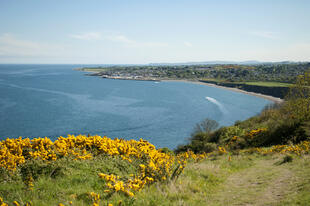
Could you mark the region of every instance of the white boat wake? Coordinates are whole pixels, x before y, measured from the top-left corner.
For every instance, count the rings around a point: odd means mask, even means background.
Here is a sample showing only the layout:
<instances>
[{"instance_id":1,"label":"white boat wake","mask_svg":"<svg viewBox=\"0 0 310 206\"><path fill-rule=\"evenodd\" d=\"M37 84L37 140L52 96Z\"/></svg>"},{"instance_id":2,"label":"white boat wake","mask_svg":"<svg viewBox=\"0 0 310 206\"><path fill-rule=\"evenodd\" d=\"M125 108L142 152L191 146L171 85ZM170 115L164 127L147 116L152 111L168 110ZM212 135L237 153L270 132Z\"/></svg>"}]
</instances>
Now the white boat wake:
<instances>
[{"instance_id":1,"label":"white boat wake","mask_svg":"<svg viewBox=\"0 0 310 206\"><path fill-rule=\"evenodd\" d=\"M208 101L218 106L221 112L225 114L228 113L224 106L219 102L215 99L211 97L207 97L209 96L205 97Z\"/></svg>"}]
</instances>

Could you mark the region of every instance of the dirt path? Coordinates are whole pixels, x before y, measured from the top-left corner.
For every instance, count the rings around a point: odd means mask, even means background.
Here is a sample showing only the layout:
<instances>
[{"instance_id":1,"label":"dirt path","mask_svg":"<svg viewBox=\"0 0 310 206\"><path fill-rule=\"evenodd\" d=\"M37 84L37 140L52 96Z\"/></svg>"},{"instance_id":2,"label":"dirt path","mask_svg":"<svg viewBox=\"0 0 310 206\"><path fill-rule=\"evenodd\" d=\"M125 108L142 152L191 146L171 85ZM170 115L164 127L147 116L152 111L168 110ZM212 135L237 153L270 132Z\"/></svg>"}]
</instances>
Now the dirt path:
<instances>
[{"instance_id":1,"label":"dirt path","mask_svg":"<svg viewBox=\"0 0 310 206\"><path fill-rule=\"evenodd\" d=\"M250 168L231 174L225 182L219 193L215 194L215 201L220 205L247 205L245 206L253 205L258 206L275 205L290 191L291 183L295 180L294 174L289 168L284 165L275 165L275 160L265 161L267 160L259 160Z\"/></svg>"}]
</instances>

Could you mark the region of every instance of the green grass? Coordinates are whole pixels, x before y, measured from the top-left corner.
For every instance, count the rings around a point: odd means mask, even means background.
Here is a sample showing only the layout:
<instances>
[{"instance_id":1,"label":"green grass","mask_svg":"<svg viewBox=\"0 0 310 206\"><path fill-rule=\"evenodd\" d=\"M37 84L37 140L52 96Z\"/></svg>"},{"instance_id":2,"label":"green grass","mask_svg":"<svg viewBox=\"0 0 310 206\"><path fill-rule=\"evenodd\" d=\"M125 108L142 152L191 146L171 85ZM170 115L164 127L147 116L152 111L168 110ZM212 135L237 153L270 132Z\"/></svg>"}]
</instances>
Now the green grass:
<instances>
[{"instance_id":1,"label":"green grass","mask_svg":"<svg viewBox=\"0 0 310 206\"><path fill-rule=\"evenodd\" d=\"M75 205L91 205L92 203L89 193L94 192L99 193L102 199L99 205L106 205L111 202L116 206L121 199L121 205L215 205L307 205L310 201L310 156L293 156L292 161L279 164L285 159L285 155L269 155L246 154L232 156L232 160L228 162L228 155L210 157L198 163L190 162L185 169L183 174L175 181L163 183L156 183L145 188L132 199L121 194L115 194L107 201L104 192L104 181L98 178L98 172L111 173L127 176L131 173L136 173L134 165L139 164L138 160L130 163L119 158L99 157L93 160L77 161L66 159L56 161L52 167L47 167L42 161L24 166L37 171L43 171L34 182L34 191L27 191L20 173L10 174L0 171L0 195L7 202L11 204L14 200L24 204L28 201L35 205L57 205L61 202L68 206L70 200ZM61 168L56 176L51 176L53 168Z\"/></svg>"},{"instance_id":2,"label":"green grass","mask_svg":"<svg viewBox=\"0 0 310 206\"><path fill-rule=\"evenodd\" d=\"M227 161L227 156L218 157L218 159L212 161L208 160L198 163L192 163L185 169L184 173L177 181L166 184L153 185L137 195L136 205L219 205L308 205L310 196L309 192L310 182L309 163L304 164L309 161L309 156L303 157L295 157L292 162L280 165L274 164L283 159L283 155L267 156L258 156L254 154L242 156L233 156L231 162Z\"/></svg>"},{"instance_id":3,"label":"green grass","mask_svg":"<svg viewBox=\"0 0 310 206\"><path fill-rule=\"evenodd\" d=\"M132 164L119 158L113 158L105 156L99 157L92 160L82 160L78 161L66 158L58 160L54 163L52 168L46 172L47 163L36 161L33 163L24 165L23 168L28 168L30 172L37 174L42 173L35 178L33 191L28 191L22 179L22 172L17 170L15 174L9 174L9 177L4 178L7 174L2 174L3 178L0 178L0 195L7 202L11 203L15 200L24 204L28 201L35 205L57 205L60 203L68 203L69 201L73 201L74 205L90 205L91 201L90 192L94 192L99 194L103 197L106 195L103 193L105 182L98 177L98 173L117 174L123 177L128 176L132 173L137 173L134 165L139 164L139 161L134 161ZM60 172L56 176L52 177L51 175L56 167L60 168Z\"/></svg>"},{"instance_id":4,"label":"green grass","mask_svg":"<svg viewBox=\"0 0 310 206\"><path fill-rule=\"evenodd\" d=\"M272 87L289 87L293 85L293 84L288 83L276 82L263 82L257 81L259 82L244 82L244 84L251 85L259 86Z\"/></svg>"}]
</instances>

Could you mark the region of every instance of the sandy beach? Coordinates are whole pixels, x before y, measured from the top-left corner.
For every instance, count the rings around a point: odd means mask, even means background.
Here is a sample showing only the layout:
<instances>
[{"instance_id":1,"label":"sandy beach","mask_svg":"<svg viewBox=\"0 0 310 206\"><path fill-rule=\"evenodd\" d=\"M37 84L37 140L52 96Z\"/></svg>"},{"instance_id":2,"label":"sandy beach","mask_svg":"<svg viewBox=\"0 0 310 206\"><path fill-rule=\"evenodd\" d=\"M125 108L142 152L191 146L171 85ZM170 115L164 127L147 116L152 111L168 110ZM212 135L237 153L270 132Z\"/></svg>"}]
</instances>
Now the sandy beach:
<instances>
[{"instance_id":1,"label":"sandy beach","mask_svg":"<svg viewBox=\"0 0 310 206\"><path fill-rule=\"evenodd\" d=\"M246 94L262 98L272 101L275 103L282 103L284 101L283 99L271 96L258 93L250 92L246 91L236 88L220 86L215 84L207 83L198 81L182 80L161 80L164 81L169 81L184 82L197 84L209 86L219 88L228 90L232 91Z\"/></svg>"}]
</instances>

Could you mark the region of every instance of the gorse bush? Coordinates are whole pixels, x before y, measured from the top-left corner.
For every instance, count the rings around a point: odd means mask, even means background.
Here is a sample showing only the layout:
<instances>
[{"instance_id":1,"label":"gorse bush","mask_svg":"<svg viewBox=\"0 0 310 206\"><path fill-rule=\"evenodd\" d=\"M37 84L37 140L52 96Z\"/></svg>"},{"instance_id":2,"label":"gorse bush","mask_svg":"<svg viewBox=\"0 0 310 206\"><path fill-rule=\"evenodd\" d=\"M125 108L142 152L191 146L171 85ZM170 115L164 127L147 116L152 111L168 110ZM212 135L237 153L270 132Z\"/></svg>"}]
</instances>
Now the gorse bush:
<instances>
[{"instance_id":1,"label":"gorse bush","mask_svg":"<svg viewBox=\"0 0 310 206\"><path fill-rule=\"evenodd\" d=\"M54 142L47 138L37 138L31 139L27 138L7 139L0 142L0 160L1 176L7 176L0 180L3 184L9 181L18 181L23 183L23 189L29 193L28 197L33 199L33 195L40 192L44 186L40 186L41 181L53 182L55 178L60 182L70 180L70 186L73 187L78 184L91 184L90 187L99 190L80 194L80 196L87 205L90 201L95 205L99 205L100 200L107 201L116 196L131 198L146 186L158 182L164 182L175 180L182 173L189 159L197 161L204 158L205 154L197 155L191 152L187 152L176 155L167 149L156 149L155 146L144 140L135 141L137 140L112 139L98 136L68 135L68 137L60 137ZM76 174L77 177L68 178L71 172L79 168L81 174ZM88 171L91 177L86 177L82 174ZM0 186L0 195L9 195L2 192Z\"/></svg>"},{"instance_id":2,"label":"gorse bush","mask_svg":"<svg viewBox=\"0 0 310 206\"><path fill-rule=\"evenodd\" d=\"M240 150L240 153L257 153L265 155L268 154L273 154L277 153L284 154L294 154L299 156L303 155L308 154L310 153L310 141L303 141L297 144L285 145L275 145L271 147L265 148L258 147L254 147L242 150Z\"/></svg>"}]
</instances>

